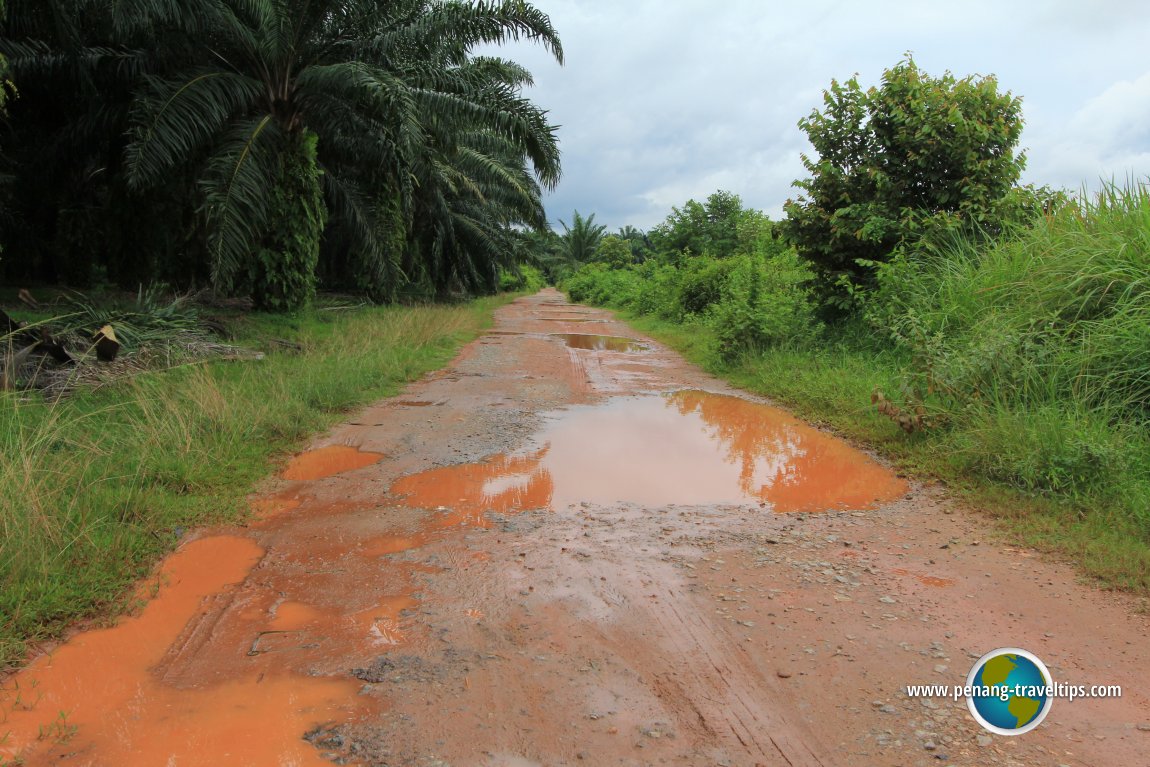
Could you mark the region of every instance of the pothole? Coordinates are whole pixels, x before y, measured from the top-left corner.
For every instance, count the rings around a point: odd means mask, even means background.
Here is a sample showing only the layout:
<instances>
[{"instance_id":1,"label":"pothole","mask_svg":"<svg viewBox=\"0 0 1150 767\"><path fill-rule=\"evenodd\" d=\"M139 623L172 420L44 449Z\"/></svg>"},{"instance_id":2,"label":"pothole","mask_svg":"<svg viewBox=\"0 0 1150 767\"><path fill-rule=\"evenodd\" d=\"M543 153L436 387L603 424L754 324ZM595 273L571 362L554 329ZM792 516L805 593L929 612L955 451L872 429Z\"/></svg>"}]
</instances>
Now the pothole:
<instances>
[{"instance_id":1,"label":"pothole","mask_svg":"<svg viewBox=\"0 0 1150 767\"><path fill-rule=\"evenodd\" d=\"M633 339L611 336L584 334L552 334L556 337L561 339L571 348L584 350L622 352L632 352L648 350L648 346Z\"/></svg>"}]
</instances>

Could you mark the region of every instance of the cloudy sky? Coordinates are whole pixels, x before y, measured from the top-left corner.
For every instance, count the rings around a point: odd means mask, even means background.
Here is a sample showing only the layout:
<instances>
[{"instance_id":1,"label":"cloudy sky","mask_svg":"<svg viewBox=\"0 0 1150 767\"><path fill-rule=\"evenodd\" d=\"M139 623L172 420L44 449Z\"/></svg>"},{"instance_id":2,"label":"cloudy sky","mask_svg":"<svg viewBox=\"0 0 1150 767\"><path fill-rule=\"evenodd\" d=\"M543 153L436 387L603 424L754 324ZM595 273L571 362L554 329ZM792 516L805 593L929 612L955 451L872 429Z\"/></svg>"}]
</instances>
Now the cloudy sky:
<instances>
[{"instance_id":1,"label":"cloudy sky","mask_svg":"<svg viewBox=\"0 0 1150 767\"><path fill-rule=\"evenodd\" d=\"M857 73L864 87L878 83L882 73L911 51L920 67L932 75L995 74L1002 88L1022 97L1026 126L1021 141L1029 160L1023 181L1077 189L1101 178L1150 177L1150 4L1143 0L852 1L793 0L534 0L534 5L549 14L563 41L567 65L560 67L541 49L523 44L502 47L500 53L529 66L537 83L528 93L560 126L564 179L546 203L554 227L577 209L614 229L627 223L646 229L660 222L674 206L724 188L740 195L746 204L779 218L783 201L796 194L790 183L804 174L799 157L809 146L796 121L821 104L821 94L833 78L844 80Z\"/></svg>"}]
</instances>

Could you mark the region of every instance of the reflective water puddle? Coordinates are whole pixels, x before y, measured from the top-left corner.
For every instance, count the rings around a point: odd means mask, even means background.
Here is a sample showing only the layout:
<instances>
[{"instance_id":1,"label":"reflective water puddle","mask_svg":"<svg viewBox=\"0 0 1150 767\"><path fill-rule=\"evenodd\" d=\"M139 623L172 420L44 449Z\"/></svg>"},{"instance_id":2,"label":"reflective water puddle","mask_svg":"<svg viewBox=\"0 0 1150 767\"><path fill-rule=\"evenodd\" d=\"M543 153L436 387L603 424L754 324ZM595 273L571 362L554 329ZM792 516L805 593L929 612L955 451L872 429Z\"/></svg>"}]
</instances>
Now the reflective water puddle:
<instances>
[{"instance_id":1,"label":"reflective water puddle","mask_svg":"<svg viewBox=\"0 0 1150 767\"><path fill-rule=\"evenodd\" d=\"M384 456L378 453L363 451L353 447L341 445L332 445L296 455L289 463L281 475L284 480L318 480L374 464L381 460Z\"/></svg>"},{"instance_id":2,"label":"reflective water puddle","mask_svg":"<svg viewBox=\"0 0 1150 767\"><path fill-rule=\"evenodd\" d=\"M484 511L510 512L541 508L562 508L574 503L665 505L757 504L778 512L792 512L871 508L907 492L907 484L865 454L775 408L734 397L699 391L683 391L663 396L619 397L599 405L574 407L558 414L538 437L533 452L492 458L482 463L442 468L404 478L393 485L392 491L414 507L441 508L443 527L453 524L485 525Z\"/></svg>"},{"instance_id":3,"label":"reflective water puddle","mask_svg":"<svg viewBox=\"0 0 1150 767\"><path fill-rule=\"evenodd\" d=\"M631 352L647 350L649 347L633 339L610 336L583 334L552 334L556 337L563 339L568 347L585 350L621 352Z\"/></svg>"},{"instance_id":4,"label":"reflective water puddle","mask_svg":"<svg viewBox=\"0 0 1150 767\"><path fill-rule=\"evenodd\" d=\"M0 763L13 763L23 753L29 764L56 763L60 755L76 755L78 764L202 767L229 764L329 765L301 735L318 723L351 718L358 703L356 682L251 669L250 673L218 683L188 688L165 682L156 670L191 619L198 615L205 598L243 579L264 553L254 542L241 538L222 536L193 541L165 561L159 577L159 594L136 616L124 619L113 628L80 633L50 655L39 658L24 671L5 680L0 696ZM304 605L283 604L278 618L282 625L298 625L314 618Z\"/></svg>"}]
</instances>

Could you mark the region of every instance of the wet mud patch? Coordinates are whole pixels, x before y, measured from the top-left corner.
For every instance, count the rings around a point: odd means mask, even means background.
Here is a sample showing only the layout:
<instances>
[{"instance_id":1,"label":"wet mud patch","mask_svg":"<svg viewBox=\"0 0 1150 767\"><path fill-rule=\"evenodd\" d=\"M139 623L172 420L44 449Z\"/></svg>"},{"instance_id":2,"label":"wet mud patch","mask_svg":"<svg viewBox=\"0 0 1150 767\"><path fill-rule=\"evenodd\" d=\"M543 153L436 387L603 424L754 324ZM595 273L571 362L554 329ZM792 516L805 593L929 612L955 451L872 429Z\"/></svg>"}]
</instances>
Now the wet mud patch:
<instances>
[{"instance_id":1,"label":"wet mud patch","mask_svg":"<svg viewBox=\"0 0 1150 767\"><path fill-rule=\"evenodd\" d=\"M160 593L136 615L123 620L115 627L83 633L6 681L0 699L5 738L0 747L0 762L139 765L295 764L324 765L316 750L300 738L319 721L349 721L361 705L355 682L253 668L247 674L193 687L172 684L158 670L185 627L199 615L205 599L243 580L264 554L262 549L250 540L229 535L193 540L165 562L158 577ZM285 609L284 623L309 623L313 614L302 605Z\"/></svg>"},{"instance_id":2,"label":"wet mud patch","mask_svg":"<svg viewBox=\"0 0 1150 767\"><path fill-rule=\"evenodd\" d=\"M861 451L772 407L731 396L699 391L681 391L663 395L613 398L596 405L575 407L553 414L527 453L495 456L483 462L440 468L403 478L390 489L411 505L440 509L446 521L489 527L488 512L507 514L537 508L561 509L579 503L608 504L631 503L652 507L672 505L754 504L776 512L815 512L833 509L869 509L896 498L909 490L905 482Z\"/></svg>"},{"instance_id":3,"label":"wet mud patch","mask_svg":"<svg viewBox=\"0 0 1150 767\"><path fill-rule=\"evenodd\" d=\"M650 347L633 339L620 337L586 334L554 334L554 336L563 340L569 348L596 351L627 352L647 351Z\"/></svg>"},{"instance_id":4,"label":"wet mud patch","mask_svg":"<svg viewBox=\"0 0 1150 767\"><path fill-rule=\"evenodd\" d=\"M410 506L433 509L439 512L429 527L444 529L469 524L479 527L491 527L488 513L512 513L531 508L544 508L550 506L553 490L551 478L542 465L547 448L519 456L498 455L479 463L443 467L404 477L392 485L390 494L401 497Z\"/></svg>"},{"instance_id":5,"label":"wet mud patch","mask_svg":"<svg viewBox=\"0 0 1150 767\"><path fill-rule=\"evenodd\" d=\"M300 507L302 501L298 498L293 498L274 496L252 499L248 505L256 522L264 522L288 513Z\"/></svg>"},{"instance_id":6,"label":"wet mud patch","mask_svg":"<svg viewBox=\"0 0 1150 767\"><path fill-rule=\"evenodd\" d=\"M381 460L384 456L379 453L364 451L345 445L331 445L297 455L289 463L281 475L282 479L294 481L310 481L322 479L371 465Z\"/></svg>"}]
</instances>

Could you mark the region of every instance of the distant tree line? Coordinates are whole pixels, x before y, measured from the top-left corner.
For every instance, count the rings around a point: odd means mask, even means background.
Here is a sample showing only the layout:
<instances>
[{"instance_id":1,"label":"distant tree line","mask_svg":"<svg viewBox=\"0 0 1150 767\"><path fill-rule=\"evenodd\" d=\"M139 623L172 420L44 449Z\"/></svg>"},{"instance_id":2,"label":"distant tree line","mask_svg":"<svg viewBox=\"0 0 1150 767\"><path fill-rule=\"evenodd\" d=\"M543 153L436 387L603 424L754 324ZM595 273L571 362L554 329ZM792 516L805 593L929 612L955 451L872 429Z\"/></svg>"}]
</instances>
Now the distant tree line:
<instances>
[{"instance_id":1,"label":"distant tree line","mask_svg":"<svg viewBox=\"0 0 1150 767\"><path fill-rule=\"evenodd\" d=\"M529 232L547 228L540 193L558 183L561 165L556 133L545 112L521 94L532 75L512 60L473 53L478 46L522 39L540 43L561 63L562 44L548 17L523 0L124 0L9 0L0 43L11 87L0 145L3 179L0 272L5 280L32 280L83 286L99 280L129 286L161 280L175 286L209 285L226 294L250 295L259 309L294 310L306 305L318 286L360 291L382 301L413 293L430 296L496 290L501 267L512 267L532 241Z\"/></svg>"}]
</instances>

